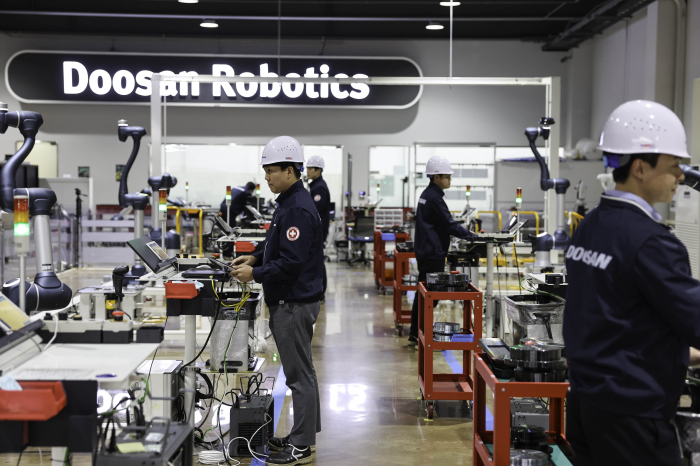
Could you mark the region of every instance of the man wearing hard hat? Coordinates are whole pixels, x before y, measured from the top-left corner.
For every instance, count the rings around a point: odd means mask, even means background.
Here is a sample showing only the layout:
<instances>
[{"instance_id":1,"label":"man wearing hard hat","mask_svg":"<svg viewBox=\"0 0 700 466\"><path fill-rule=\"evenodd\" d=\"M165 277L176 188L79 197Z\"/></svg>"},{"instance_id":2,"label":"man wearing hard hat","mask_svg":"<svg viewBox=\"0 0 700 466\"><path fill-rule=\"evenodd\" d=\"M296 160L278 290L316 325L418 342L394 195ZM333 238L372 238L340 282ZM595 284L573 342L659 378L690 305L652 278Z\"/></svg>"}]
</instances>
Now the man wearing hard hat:
<instances>
[{"instance_id":1,"label":"man wearing hard hat","mask_svg":"<svg viewBox=\"0 0 700 466\"><path fill-rule=\"evenodd\" d=\"M429 186L424 190L419 199L416 214L416 225L414 247L419 273L419 282L424 282L428 273L443 272L451 235L463 239L476 236L453 219L444 199L444 191L450 188L453 171L449 162L446 158L439 156L433 156L428 161L426 167L426 173L430 180ZM409 345L417 345L418 327L418 295L413 302L410 330L408 340Z\"/></svg>"},{"instance_id":2,"label":"man wearing hard hat","mask_svg":"<svg viewBox=\"0 0 700 466\"><path fill-rule=\"evenodd\" d=\"M248 182L245 186L233 187L231 191L232 193L230 204L230 219L229 216L229 206L226 205L226 198L221 203L220 208L220 212L224 219L226 219L230 226L235 227L236 225L236 218L245 210L248 200L252 195L255 192L256 186L253 182Z\"/></svg>"},{"instance_id":3,"label":"man wearing hard hat","mask_svg":"<svg viewBox=\"0 0 700 466\"><path fill-rule=\"evenodd\" d=\"M678 185L684 178L679 162L689 159L684 128L678 117L663 105L647 101L631 101L620 106L612 112L604 127L599 147L604 153L607 166L612 168L616 189L606 191L599 205L581 221L566 252L568 284L563 330L568 359L571 388L567 403L566 435L573 448L578 465L671 465L683 465L673 422L690 359L697 364L695 351L689 359L690 346L700 347L700 282L692 278L687 249L662 222L653 204L671 202Z\"/></svg>"},{"instance_id":4,"label":"man wearing hard hat","mask_svg":"<svg viewBox=\"0 0 700 466\"><path fill-rule=\"evenodd\" d=\"M329 233L330 215L330 206L331 202L329 189L322 175L325 167L324 159L320 156L315 155L310 157L306 163L307 175L310 181L309 186L310 193L315 204L321 219L323 228L323 241L326 242ZM323 288L324 298L327 286L327 276L324 262Z\"/></svg>"},{"instance_id":5,"label":"man wearing hard hat","mask_svg":"<svg viewBox=\"0 0 700 466\"><path fill-rule=\"evenodd\" d=\"M313 364L311 343L314 325L319 313L322 295L323 265L323 240L322 223L311 196L300 179L304 161L302 148L296 139L283 135L270 141L263 150L262 164L266 174L265 179L272 192L279 195L276 200L278 205L265 240L263 251L249 256L241 256L233 261L235 277L244 283L253 280L263 285L265 301L270 311L270 327L278 348L287 384L291 391L294 408L294 424L288 437L271 437L269 444L272 450L278 451L266 460L266 464L304 464L309 463L316 444L316 433L321 430L318 382Z\"/></svg>"}]
</instances>

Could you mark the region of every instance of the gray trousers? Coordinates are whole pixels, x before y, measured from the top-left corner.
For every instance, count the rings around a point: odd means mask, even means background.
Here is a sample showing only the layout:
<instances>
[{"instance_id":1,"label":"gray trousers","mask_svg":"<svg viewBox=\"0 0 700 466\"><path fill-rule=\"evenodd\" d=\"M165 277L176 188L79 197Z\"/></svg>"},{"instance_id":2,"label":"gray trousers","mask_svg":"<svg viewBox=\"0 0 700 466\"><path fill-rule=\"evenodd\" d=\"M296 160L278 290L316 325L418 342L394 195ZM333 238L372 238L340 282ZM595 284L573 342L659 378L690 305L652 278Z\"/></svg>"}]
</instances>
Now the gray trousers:
<instances>
[{"instance_id":1,"label":"gray trousers","mask_svg":"<svg viewBox=\"0 0 700 466\"><path fill-rule=\"evenodd\" d=\"M314 303L286 303L270 307L270 328L276 342L286 379L286 384L291 391L294 410L294 425L290 433L290 443L299 446L309 446L316 445L316 433L321 432L320 402L317 378L313 364L311 342L313 335L313 326L318 317L320 309L320 302Z\"/></svg>"}]
</instances>

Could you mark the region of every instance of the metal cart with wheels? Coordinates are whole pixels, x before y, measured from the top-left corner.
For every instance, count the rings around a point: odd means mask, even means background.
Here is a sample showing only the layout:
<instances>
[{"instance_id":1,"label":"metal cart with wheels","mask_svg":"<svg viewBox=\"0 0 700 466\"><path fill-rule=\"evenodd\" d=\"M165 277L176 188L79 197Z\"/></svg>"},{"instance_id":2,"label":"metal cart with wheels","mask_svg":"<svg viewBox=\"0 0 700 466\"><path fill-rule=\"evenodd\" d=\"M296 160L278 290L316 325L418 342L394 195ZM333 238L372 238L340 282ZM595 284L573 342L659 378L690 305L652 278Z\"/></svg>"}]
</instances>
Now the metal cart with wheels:
<instances>
[{"instance_id":1,"label":"metal cart with wheels","mask_svg":"<svg viewBox=\"0 0 700 466\"><path fill-rule=\"evenodd\" d=\"M471 372L472 360L471 353L478 350L478 342L482 334L483 292L470 283L468 290L461 292L439 292L427 291L425 282L420 282L418 286L419 325L418 334L418 378L422 394L426 404L428 418L432 419L434 414L435 402L441 400L473 400L474 381ZM462 327L468 335L473 335L473 342L444 342L434 341L433 326L434 300L464 301L464 310ZM461 373L434 373L433 354L434 350L459 350L463 352Z\"/></svg>"},{"instance_id":2,"label":"metal cart with wheels","mask_svg":"<svg viewBox=\"0 0 700 466\"><path fill-rule=\"evenodd\" d=\"M416 257L414 252L403 252L396 248L394 255L394 272L395 278L393 286L393 313L396 330L399 336L402 336L403 330L403 324L411 324L411 315L412 309L403 309L402 304L404 294L408 291L417 291L419 287L415 284L407 284L403 281L403 277L410 274L410 267L409 260Z\"/></svg>"},{"instance_id":3,"label":"metal cart with wheels","mask_svg":"<svg viewBox=\"0 0 700 466\"><path fill-rule=\"evenodd\" d=\"M479 351L474 354L474 372L475 382L473 412L474 437L473 442L473 466L510 466L511 426L511 397L538 398L550 398L549 430L550 445L553 449L550 464L557 466L571 466L569 459L572 455L571 447L563 434L564 428L565 400L569 386L567 382L514 382L496 377L491 369L483 352ZM486 430L486 386L490 387L494 397L493 430Z\"/></svg>"}]
</instances>

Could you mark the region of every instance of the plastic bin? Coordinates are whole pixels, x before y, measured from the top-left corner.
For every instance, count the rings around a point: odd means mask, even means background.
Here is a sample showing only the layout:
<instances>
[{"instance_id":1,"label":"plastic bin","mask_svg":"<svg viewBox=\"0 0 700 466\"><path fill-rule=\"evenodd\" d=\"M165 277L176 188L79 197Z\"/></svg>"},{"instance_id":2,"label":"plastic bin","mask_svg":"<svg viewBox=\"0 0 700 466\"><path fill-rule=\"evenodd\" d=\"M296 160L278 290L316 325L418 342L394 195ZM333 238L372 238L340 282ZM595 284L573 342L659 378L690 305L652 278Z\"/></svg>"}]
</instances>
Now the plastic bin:
<instances>
[{"instance_id":1,"label":"plastic bin","mask_svg":"<svg viewBox=\"0 0 700 466\"><path fill-rule=\"evenodd\" d=\"M18 381L23 391L8 391L0 390L0 421L45 421L57 415L66 405L66 395L61 382L56 381L42 382L32 382Z\"/></svg>"}]
</instances>

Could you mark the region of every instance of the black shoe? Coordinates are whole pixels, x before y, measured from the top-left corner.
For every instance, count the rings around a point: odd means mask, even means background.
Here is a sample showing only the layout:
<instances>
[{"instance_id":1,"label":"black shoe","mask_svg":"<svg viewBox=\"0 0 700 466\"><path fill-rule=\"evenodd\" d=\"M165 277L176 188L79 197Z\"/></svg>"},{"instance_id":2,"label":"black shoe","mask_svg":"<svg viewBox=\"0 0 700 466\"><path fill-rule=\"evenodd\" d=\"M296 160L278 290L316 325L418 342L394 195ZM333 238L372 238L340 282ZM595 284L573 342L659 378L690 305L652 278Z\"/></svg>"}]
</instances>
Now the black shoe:
<instances>
[{"instance_id":1,"label":"black shoe","mask_svg":"<svg viewBox=\"0 0 700 466\"><path fill-rule=\"evenodd\" d=\"M271 451L278 452L283 451L285 447L289 445L289 436L284 437L271 437L268 441L268 445ZM312 452L315 452L317 446L313 445L310 448Z\"/></svg>"},{"instance_id":2,"label":"black shoe","mask_svg":"<svg viewBox=\"0 0 700 466\"><path fill-rule=\"evenodd\" d=\"M289 465L289 466L306 464L312 462L312 453L310 447L295 447L294 445L288 444L283 451L274 454L268 457L265 464L272 464Z\"/></svg>"},{"instance_id":3,"label":"black shoe","mask_svg":"<svg viewBox=\"0 0 700 466\"><path fill-rule=\"evenodd\" d=\"M411 346L416 346L418 342L417 337L413 336L409 336L408 339L408 345Z\"/></svg>"}]
</instances>

